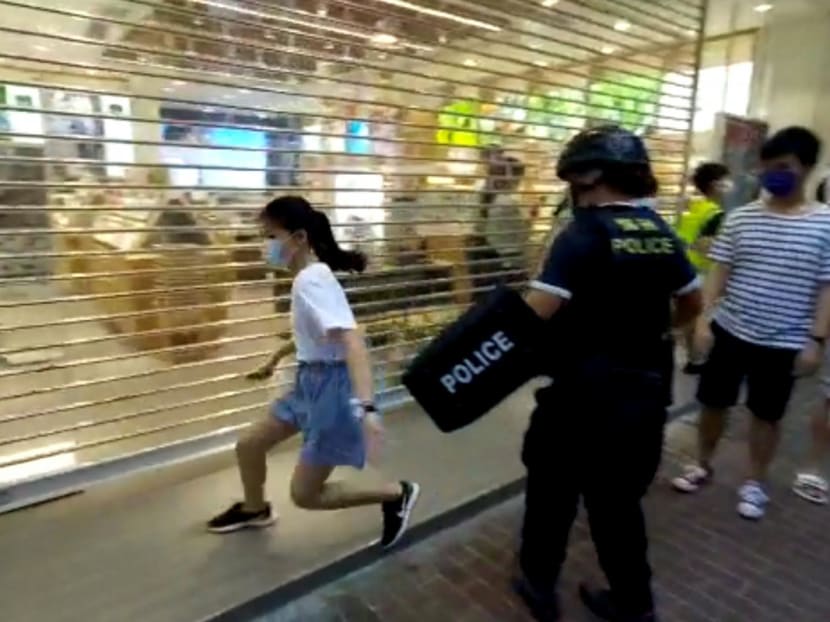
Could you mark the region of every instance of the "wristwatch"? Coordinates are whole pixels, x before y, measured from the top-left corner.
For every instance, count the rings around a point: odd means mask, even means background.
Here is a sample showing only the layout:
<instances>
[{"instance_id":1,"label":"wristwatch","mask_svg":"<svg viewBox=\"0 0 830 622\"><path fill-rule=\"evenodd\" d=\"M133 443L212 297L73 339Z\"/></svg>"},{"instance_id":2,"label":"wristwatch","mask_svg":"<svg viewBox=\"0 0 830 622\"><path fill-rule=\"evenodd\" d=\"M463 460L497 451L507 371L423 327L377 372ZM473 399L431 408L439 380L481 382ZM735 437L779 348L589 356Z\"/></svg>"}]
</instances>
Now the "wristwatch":
<instances>
[{"instance_id":1,"label":"wristwatch","mask_svg":"<svg viewBox=\"0 0 830 622\"><path fill-rule=\"evenodd\" d=\"M378 410L373 402L369 401L364 402L357 399L352 399L351 402L352 412L357 419L362 420L366 415L373 414L377 414Z\"/></svg>"}]
</instances>

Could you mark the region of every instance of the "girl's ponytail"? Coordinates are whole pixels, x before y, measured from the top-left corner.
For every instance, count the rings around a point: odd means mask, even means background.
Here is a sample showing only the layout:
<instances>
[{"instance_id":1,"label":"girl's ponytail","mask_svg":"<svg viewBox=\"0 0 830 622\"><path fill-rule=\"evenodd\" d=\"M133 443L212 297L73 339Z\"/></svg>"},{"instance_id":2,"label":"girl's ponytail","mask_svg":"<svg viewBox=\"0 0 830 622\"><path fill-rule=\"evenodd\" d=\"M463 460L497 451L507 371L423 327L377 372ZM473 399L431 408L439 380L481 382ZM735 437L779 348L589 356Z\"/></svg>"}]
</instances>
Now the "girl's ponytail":
<instances>
[{"instance_id":1,"label":"girl's ponytail","mask_svg":"<svg viewBox=\"0 0 830 622\"><path fill-rule=\"evenodd\" d=\"M305 231L309 245L319 260L325 263L334 271L363 272L367 264L367 257L361 252L344 250L337 244L328 217L322 212L314 209L304 197L287 195L275 199L266 205L261 214L262 219L278 223L290 232Z\"/></svg>"},{"instance_id":2,"label":"girl's ponytail","mask_svg":"<svg viewBox=\"0 0 830 622\"><path fill-rule=\"evenodd\" d=\"M361 252L344 250L338 244L334 237L330 222L325 213L316 210L312 210L310 227L307 231L310 245L320 261L324 262L334 271L363 272L367 265L367 256Z\"/></svg>"}]
</instances>

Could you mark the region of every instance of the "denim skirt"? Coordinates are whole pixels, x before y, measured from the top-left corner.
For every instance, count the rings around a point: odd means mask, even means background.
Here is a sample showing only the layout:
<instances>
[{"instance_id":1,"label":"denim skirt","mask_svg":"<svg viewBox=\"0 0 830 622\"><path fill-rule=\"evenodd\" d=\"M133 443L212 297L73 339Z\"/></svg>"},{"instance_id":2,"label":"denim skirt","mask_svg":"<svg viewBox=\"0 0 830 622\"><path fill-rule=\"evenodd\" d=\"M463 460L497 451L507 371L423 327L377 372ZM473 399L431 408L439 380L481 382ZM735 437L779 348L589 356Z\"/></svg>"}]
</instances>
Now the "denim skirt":
<instances>
[{"instance_id":1,"label":"denim skirt","mask_svg":"<svg viewBox=\"0 0 830 622\"><path fill-rule=\"evenodd\" d=\"M272 416L299 429L303 437L303 444L300 455L300 461L306 464L331 467L346 466L361 468L365 465L366 453L362 428L360 423L354 416L350 402L353 394L346 362L300 362L293 388L284 395L273 402L271 409Z\"/></svg>"}]
</instances>

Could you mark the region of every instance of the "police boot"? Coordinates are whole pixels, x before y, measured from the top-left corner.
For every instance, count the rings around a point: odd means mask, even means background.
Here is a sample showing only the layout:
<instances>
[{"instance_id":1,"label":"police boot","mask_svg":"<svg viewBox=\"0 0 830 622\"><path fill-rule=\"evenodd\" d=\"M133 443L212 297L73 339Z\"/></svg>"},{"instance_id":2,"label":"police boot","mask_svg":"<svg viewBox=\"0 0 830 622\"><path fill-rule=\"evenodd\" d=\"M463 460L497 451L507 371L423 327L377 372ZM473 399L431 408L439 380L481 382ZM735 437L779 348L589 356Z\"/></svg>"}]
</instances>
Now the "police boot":
<instances>
[{"instance_id":1,"label":"police boot","mask_svg":"<svg viewBox=\"0 0 830 622\"><path fill-rule=\"evenodd\" d=\"M534 618L538 622L560 622L561 617L558 599L555 590L548 588L540 588L532 584L523 574L519 574L513 580L512 585L515 592L522 600Z\"/></svg>"},{"instance_id":2,"label":"police boot","mask_svg":"<svg viewBox=\"0 0 830 622\"><path fill-rule=\"evenodd\" d=\"M582 601L586 608L599 618L611 622L659 622L655 612L653 611L633 615L621 613L615 605L610 590L604 589L594 589L582 583L579 587L579 594Z\"/></svg>"}]
</instances>

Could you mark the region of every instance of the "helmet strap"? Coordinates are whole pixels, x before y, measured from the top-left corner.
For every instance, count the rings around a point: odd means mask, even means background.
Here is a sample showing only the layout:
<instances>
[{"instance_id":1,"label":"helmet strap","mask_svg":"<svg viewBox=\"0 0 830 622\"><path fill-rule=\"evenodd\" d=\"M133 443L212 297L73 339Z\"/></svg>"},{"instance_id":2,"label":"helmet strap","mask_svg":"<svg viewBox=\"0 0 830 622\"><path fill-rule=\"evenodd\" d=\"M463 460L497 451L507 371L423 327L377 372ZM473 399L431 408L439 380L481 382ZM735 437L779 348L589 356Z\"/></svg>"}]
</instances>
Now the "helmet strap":
<instances>
[{"instance_id":1,"label":"helmet strap","mask_svg":"<svg viewBox=\"0 0 830 622\"><path fill-rule=\"evenodd\" d=\"M569 192L572 207L583 207L580 203L580 197L598 187L603 182L604 174L601 170L596 170L594 175L586 176L579 180L571 181L569 185Z\"/></svg>"}]
</instances>

